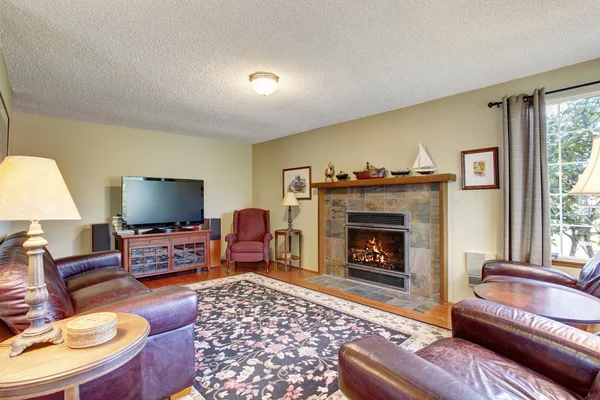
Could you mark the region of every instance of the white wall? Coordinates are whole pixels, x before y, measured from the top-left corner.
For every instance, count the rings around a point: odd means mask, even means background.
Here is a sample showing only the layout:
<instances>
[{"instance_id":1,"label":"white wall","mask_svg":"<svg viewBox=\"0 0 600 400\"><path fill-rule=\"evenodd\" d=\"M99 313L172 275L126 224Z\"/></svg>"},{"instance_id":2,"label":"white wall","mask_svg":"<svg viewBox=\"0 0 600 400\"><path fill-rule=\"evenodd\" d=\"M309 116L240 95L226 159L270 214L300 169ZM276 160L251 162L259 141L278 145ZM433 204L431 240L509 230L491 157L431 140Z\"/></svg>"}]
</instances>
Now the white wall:
<instances>
[{"instance_id":1,"label":"white wall","mask_svg":"<svg viewBox=\"0 0 600 400\"><path fill-rule=\"evenodd\" d=\"M104 125L15 112L13 116L10 149L10 155L30 155L55 159L60 169L82 217L80 221L43 221L42 225L53 256L57 257L90 252L89 224L109 222L111 216L120 211L120 179L122 175L199 179L205 180L205 214L207 218L222 218L222 233L230 233L233 210L252 206L252 145L151 131ZM13 223L12 231L26 230L27 223Z\"/></svg>"},{"instance_id":2,"label":"white wall","mask_svg":"<svg viewBox=\"0 0 600 400\"><path fill-rule=\"evenodd\" d=\"M597 80L600 63L600 59L509 82L389 112L293 135L253 146L253 206L271 210L272 230L287 227L286 208L280 205L282 196L281 179L282 169L308 165L312 166L313 182L324 182L324 171L329 161L333 162L337 171L351 172L362 168L366 160L379 167L394 169L413 166L419 141L427 146L438 167L438 172L460 174L460 151L497 146L502 148L502 110L487 108L488 101L500 101L504 95L531 93L534 88L545 87L549 90ZM449 301L456 301L472 295L472 289L467 285L465 252L493 253L503 256L503 203L501 190L462 191L460 181L449 184L448 216L449 272ZM294 220L294 227L304 231L304 267L316 271L318 266L317 198L315 189L312 201L301 201ZM500 161L504 154L500 148Z\"/></svg>"}]
</instances>

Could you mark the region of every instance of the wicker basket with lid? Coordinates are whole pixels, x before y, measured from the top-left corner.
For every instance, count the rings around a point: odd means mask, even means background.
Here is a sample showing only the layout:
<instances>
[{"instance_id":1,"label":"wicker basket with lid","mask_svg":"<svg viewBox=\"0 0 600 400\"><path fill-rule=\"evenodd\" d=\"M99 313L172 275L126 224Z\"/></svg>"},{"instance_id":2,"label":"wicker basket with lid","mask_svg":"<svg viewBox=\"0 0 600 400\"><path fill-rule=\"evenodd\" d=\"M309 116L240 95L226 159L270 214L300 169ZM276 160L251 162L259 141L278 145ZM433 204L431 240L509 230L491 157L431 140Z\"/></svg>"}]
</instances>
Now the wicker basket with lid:
<instances>
[{"instance_id":1,"label":"wicker basket with lid","mask_svg":"<svg viewBox=\"0 0 600 400\"><path fill-rule=\"evenodd\" d=\"M102 344L110 340L116 336L117 330L117 314L109 312L102 312L82 316L67 323L66 328L66 341L68 346L72 348L86 348Z\"/></svg>"}]
</instances>

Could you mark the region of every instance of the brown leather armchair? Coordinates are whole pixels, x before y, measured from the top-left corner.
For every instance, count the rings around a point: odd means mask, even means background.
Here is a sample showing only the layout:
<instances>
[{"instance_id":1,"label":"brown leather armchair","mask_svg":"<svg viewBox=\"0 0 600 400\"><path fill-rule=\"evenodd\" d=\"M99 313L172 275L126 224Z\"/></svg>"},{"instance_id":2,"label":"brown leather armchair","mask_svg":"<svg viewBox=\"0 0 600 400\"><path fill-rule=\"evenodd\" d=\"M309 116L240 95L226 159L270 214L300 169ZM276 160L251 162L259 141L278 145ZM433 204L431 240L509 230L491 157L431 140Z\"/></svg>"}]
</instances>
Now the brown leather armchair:
<instances>
[{"instance_id":1,"label":"brown leather armchair","mask_svg":"<svg viewBox=\"0 0 600 400\"><path fill-rule=\"evenodd\" d=\"M150 323L150 333L145 347L138 355L120 368L98 379L80 385L80 395L83 400L123 399L136 399L155 400L167 397L192 386L195 378L194 324L197 317L197 295L193 291L179 287L171 287L153 291L149 289L121 268L121 254L116 251L102 252L54 260L48 251L44 254L44 272L49 295L47 306L50 322L82 314L104 311L133 313L144 317ZM25 231L10 236L0 243L0 341L19 333L30 325L25 316L29 308L24 301L27 283L28 257L22 245L27 238ZM45 399L63 399L62 392L42 397Z\"/></svg>"},{"instance_id":2,"label":"brown leather armchair","mask_svg":"<svg viewBox=\"0 0 600 400\"><path fill-rule=\"evenodd\" d=\"M504 260L489 260L484 263L482 269L482 276L483 282L502 280L511 280L511 278L520 278L533 280L562 285L579 290L594 296L600 298L600 252L590 259L586 264L581 271L578 279L574 278L570 275L558 269L531 264Z\"/></svg>"},{"instance_id":3,"label":"brown leather armchair","mask_svg":"<svg viewBox=\"0 0 600 400\"><path fill-rule=\"evenodd\" d=\"M339 351L339 386L349 400L446 399L450 400L509 399L600 399L600 337L540 316L479 299L468 299L457 303L452 309L452 338L441 339L413 353L398 346L381 337L367 337L344 344Z\"/></svg>"},{"instance_id":4,"label":"brown leather armchair","mask_svg":"<svg viewBox=\"0 0 600 400\"><path fill-rule=\"evenodd\" d=\"M254 262L265 261L267 273L270 273L270 263L269 256L270 242L273 238L270 232L270 214L268 210L253 208L238 210L234 211L234 233L226 235L225 240L227 242L226 257L227 274L230 270L230 261L239 262Z\"/></svg>"}]
</instances>

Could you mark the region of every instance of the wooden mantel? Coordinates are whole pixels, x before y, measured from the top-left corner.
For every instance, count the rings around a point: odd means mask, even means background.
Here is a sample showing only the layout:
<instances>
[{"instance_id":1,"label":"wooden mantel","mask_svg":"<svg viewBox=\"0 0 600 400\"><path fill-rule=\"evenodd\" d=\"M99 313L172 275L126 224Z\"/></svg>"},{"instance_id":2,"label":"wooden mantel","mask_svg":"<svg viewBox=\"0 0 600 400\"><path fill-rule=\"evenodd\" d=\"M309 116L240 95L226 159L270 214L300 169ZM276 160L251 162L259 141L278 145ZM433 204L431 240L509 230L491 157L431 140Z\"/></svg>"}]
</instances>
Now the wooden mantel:
<instances>
[{"instance_id":1,"label":"wooden mantel","mask_svg":"<svg viewBox=\"0 0 600 400\"><path fill-rule=\"evenodd\" d=\"M397 185L439 183L439 233L440 283L440 302L445 305L448 300L447 249L447 217L448 213L447 208L447 183L456 181L456 175L449 173L440 173L429 175L421 175L398 177L374 179L311 183L311 189L318 189L318 242L319 264L319 273L324 274L325 256L325 248L324 244L325 232L325 191L329 189Z\"/></svg>"},{"instance_id":2,"label":"wooden mantel","mask_svg":"<svg viewBox=\"0 0 600 400\"><path fill-rule=\"evenodd\" d=\"M353 180L330 182L320 182L311 184L311 188L321 189L330 188L341 188L354 187L375 186L396 185L409 184L430 183L441 182L452 182L456 181L456 174L444 173L443 174L421 175L400 177L373 179Z\"/></svg>"}]
</instances>

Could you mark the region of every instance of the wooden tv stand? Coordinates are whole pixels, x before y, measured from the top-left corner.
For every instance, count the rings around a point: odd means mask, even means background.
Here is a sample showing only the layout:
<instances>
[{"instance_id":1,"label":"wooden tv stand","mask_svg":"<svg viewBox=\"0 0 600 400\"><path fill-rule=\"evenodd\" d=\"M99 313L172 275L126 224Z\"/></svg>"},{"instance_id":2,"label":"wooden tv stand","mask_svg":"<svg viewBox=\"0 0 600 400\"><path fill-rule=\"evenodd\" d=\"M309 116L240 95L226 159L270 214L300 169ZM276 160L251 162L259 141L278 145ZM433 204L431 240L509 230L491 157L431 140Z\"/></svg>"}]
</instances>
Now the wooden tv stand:
<instances>
[{"instance_id":1,"label":"wooden tv stand","mask_svg":"<svg viewBox=\"0 0 600 400\"><path fill-rule=\"evenodd\" d=\"M116 241L116 248L122 252L122 267L136 277L144 277L201 268L209 268L210 258L210 230L199 230L197 231L187 231L164 233L120 235L115 233Z\"/></svg>"}]
</instances>

